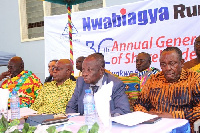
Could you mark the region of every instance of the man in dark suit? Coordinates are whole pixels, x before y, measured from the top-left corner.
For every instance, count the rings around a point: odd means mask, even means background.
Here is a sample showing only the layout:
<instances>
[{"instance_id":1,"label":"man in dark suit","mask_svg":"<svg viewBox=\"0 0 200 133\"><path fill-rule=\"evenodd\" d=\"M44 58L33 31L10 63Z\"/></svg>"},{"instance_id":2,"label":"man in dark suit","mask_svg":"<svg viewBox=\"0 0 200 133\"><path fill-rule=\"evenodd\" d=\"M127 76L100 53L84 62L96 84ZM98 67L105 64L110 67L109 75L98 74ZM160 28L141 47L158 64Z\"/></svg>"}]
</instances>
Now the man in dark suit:
<instances>
[{"instance_id":1,"label":"man in dark suit","mask_svg":"<svg viewBox=\"0 0 200 133\"><path fill-rule=\"evenodd\" d=\"M112 95L111 96L110 106L111 116L115 116L128 113L130 112L130 107L127 96L126 97L124 85L122 81L110 74L106 73L105 72L105 63L104 59L101 55L97 54L93 54L89 55L84 61L82 65L82 77L77 78L76 87L74 93L66 108L66 113L80 113L82 116L84 113L83 99L85 94L85 90L90 88L93 86L98 86L98 89L101 89L101 87L104 83L108 83L112 81L113 81ZM103 95L102 98L104 97Z\"/></svg>"}]
</instances>

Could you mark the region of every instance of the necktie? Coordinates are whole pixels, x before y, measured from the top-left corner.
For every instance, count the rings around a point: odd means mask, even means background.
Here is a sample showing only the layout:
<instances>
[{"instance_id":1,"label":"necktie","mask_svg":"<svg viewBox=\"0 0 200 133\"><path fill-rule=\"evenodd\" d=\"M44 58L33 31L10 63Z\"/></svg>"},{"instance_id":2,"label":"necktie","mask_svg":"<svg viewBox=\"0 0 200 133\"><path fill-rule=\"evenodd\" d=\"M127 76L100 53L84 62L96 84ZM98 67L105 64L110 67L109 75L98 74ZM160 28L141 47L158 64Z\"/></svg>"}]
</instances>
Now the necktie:
<instances>
[{"instance_id":1,"label":"necktie","mask_svg":"<svg viewBox=\"0 0 200 133\"><path fill-rule=\"evenodd\" d=\"M100 86L91 86L93 93L93 94L97 92L99 87Z\"/></svg>"}]
</instances>

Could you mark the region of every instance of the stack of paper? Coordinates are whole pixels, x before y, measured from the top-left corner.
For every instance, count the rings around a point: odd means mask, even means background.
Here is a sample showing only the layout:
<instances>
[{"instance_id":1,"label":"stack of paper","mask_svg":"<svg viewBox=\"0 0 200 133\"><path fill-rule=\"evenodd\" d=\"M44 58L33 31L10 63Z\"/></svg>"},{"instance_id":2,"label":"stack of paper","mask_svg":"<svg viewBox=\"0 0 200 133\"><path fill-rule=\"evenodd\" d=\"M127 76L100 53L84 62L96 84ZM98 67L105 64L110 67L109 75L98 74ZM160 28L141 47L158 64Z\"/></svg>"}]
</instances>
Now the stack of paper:
<instances>
[{"instance_id":1,"label":"stack of paper","mask_svg":"<svg viewBox=\"0 0 200 133\"><path fill-rule=\"evenodd\" d=\"M111 120L117 123L118 123L129 126L133 126L141 123L148 120L152 119L159 116L155 115L153 115L146 113L138 111L130 113L123 115L121 115L116 117L112 117Z\"/></svg>"}]
</instances>

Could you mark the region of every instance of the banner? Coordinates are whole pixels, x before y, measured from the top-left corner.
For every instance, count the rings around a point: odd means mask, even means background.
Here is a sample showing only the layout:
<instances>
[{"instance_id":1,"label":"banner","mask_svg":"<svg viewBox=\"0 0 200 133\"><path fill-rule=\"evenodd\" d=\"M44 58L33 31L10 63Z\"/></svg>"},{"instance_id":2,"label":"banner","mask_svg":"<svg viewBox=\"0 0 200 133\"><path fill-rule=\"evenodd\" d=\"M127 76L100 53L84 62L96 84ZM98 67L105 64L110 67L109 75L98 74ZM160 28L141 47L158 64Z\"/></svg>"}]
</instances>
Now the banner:
<instances>
[{"instance_id":1,"label":"banner","mask_svg":"<svg viewBox=\"0 0 200 133\"><path fill-rule=\"evenodd\" d=\"M200 1L196 0L149 0L147 1L143 1L105 8L91 10L72 13L73 44L74 58L74 64L75 76L78 72L75 66L76 59L80 56L87 56L98 51L103 54L106 62L106 69L111 71L113 74L117 74L120 76L126 76L136 71L136 62L135 64L136 56L141 52L146 52L150 54L152 62L150 66L160 68L159 62L160 52L167 47L174 46L178 47L182 50L185 61L188 61L195 58L194 45L194 41L197 36L200 35L199 28L200 30ZM69 50L70 52L68 29L68 19L67 14L45 17L45 26L44 30L45 34L45 76L48 76L48 64L50 60L65 58L70 59Z\"/></svg>"}]
</instances>

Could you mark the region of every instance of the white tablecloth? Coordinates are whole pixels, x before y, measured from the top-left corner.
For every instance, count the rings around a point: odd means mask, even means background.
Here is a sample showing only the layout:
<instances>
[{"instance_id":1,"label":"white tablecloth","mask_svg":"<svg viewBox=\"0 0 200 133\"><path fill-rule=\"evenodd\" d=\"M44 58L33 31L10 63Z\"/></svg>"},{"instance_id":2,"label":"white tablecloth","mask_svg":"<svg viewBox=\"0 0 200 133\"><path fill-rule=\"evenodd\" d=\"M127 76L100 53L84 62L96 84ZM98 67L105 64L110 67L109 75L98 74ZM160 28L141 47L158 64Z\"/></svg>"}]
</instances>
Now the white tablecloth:
<instances>
[{"instance_id":1,"label":"white tablecloth","mask_svg":"<svg viewBox=\"0 0 200 133\"><path fill-rule=\"evenodd\" d=\"M123 125L117 123L113 123L112 126L111 133L168 133L172 131L172 130L182 126L188 124L188 120L184 119L176 119L162 118L161 120L153 124L141 124L134 126L131 127ZM77 116L69 119L69 121L73 122L73 124L69 125L65 125L65 127L67 130L71 130L74 133L76 133L79 129L79 128L85 124L84 121L84 116ZM58 129L58 130L61 129L63 130L63 126L60 126ZM100 132L101 130L101 125L100 127Z\"/></svg>"}]
</instances>

